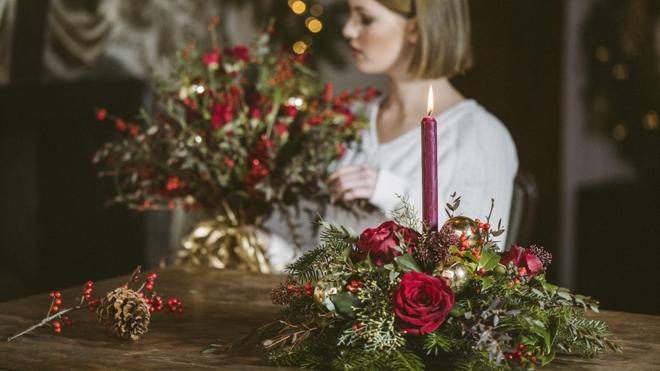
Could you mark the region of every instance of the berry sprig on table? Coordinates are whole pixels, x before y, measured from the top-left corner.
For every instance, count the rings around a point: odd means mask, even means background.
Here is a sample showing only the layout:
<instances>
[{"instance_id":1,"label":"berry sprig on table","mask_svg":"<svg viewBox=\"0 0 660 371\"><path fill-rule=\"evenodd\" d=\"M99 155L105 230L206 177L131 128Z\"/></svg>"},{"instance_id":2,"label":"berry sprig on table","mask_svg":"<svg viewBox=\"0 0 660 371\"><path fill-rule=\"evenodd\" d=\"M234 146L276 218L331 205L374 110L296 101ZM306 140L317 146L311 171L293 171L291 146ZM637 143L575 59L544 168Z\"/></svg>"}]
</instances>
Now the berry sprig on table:
<instances>
[{"instance_id":1,"label":"berry sprig on table","mask_svg":"<svg viewBox=\"0 0 660 371\"><path fill-rule=\"evenodd\" d=\"M7 338L8 342L44 326L51 327L55 334L61 334L64 327L72 326L74 321L67 315L71 312L87 308L90 313L97 313L107 297L112 291L108 293L105 297L92 298L92 294L94 286L94 282L90 280L86 282L78 304L72 307L61 309L63 302L63 297L61 291L55 291L48 293L51 300L49 308L46 315L43 319L27 329L11 337ZM149 313L160 312L164 309L169 313L183 313L184 309L183 303L175 297L169 298L165 308L163 298L154 291L157 274L152 272L146 278L140 287L135 292L137 296L149 309ZM130 291L129 284L140 280L141 269L139 265L134 271L126 284L119 288Z\"/></svg>"}]
</instances>

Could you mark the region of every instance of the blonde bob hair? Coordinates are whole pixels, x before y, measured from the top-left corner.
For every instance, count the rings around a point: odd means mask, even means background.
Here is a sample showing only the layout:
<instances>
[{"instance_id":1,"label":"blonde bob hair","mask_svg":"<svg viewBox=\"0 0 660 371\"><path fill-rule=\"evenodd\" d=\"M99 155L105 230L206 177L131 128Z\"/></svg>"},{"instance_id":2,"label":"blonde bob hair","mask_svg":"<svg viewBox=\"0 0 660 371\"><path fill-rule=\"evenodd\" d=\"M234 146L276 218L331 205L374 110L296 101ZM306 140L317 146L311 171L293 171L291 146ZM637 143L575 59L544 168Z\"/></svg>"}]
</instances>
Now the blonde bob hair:
<instances>
[{"instance_id":1,"label":"blonde bob hair","mask_svg":"<svg viewBox=\"0 0 660 371\"><path fill-rule=\"evenodd\" d=\"M468 0L376 0L391 10L409 18L414 18L417 23L419 38L415 46L409 67L409 72L414 76L420 78L428 78L451 77L455 75L464 73L472 67L473 61L471 42L471 30Z\"/></svg>"}]
</instances>

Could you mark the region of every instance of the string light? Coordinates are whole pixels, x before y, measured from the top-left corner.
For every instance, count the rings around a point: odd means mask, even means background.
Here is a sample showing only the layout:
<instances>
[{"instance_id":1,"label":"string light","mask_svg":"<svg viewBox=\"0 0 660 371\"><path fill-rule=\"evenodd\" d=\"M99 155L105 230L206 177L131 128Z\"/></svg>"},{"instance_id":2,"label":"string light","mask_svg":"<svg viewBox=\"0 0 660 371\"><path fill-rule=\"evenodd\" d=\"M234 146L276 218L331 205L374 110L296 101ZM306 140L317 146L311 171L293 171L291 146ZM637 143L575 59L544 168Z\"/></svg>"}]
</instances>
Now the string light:
<instances>
[{"instance_id":1,"label":"string light","mask_svg":"<svg viewBox=\"0 0 660 371\"><path fill-rule=\"evenodd\" d=\"M304 13L307 7L305 3L304 2L300 0L295 0L290 6L292 10L295 14L300 15Z\"/></svg>"},{"instance_id":2,"label":"string light","mask_svg":"<svg viewBox=\"0 0 660 371\"><path fill-rule=\"evenodd\" d=\"M323 6L319 4L316 4L310 7L310 14L315 17L318 17L322 15L323 11Z\"/></svg>"},{"instance_id":3,"label":"string light","mask_svg":"<svg viewBox=\"0 0 660 371\"><path fill-rule=\"evenodd\" d=\"M316 33L320 32L323 26L321 21L316 18L312 17L308 17L305 23L310 32L315 33Z\"/></svg>"},{"instance_id":4,"label":"string light","mask_svg":"<svg viewBox=\"0 0 660 371\"><path fill-rule=\"evenodd\" d=\"M621 141L625 139L627 135L627 130L626 126L622 123L619 123L614 126L612 135L617 141Z\"/></svg>"},{"instance_id":5,"label":"string light","mask_svg":"<svg viewBox=\"0 0 660 371\"><path fill-rule=\"evenodd\" d=\"M623 80L627 79L628 75L628 70L626 66L622 64L618 64L613 67L613 68L612 72L615 79L619 80Z\"/></svg>"},{"instance_id":6,"label":"string light","mask_svg":"<svg viewBox=\"0 0 660 371\"><path fill-rule=\"evenodd\" d=\"M306 50L308 46L304 41L296 41L292 46L294 53L299 54L303 54Z\"/></svg>"},{"instance_id":7,"label":"string light","mask_svg":"<svg viewBox=\"0 0 660 371\"><path fill-rule=\"evenodd\" d=\"M658 129L660 125L658 115L656 112L652 111L648 113L647 113L644 118L643 123L644 128L648 130L654 130Z\"/></svg>"},{"instance_id":8,"label":"string light","mask_svg":"<svg viewBox=\"0 0 660 371\"><path fill-rule=\"evenodd\" d=\"M602 63L605 63L609 61L609 53L608 49L602 46L601 46L596 49L595 55L597 60Z\"/></svg>"}]
</instances>

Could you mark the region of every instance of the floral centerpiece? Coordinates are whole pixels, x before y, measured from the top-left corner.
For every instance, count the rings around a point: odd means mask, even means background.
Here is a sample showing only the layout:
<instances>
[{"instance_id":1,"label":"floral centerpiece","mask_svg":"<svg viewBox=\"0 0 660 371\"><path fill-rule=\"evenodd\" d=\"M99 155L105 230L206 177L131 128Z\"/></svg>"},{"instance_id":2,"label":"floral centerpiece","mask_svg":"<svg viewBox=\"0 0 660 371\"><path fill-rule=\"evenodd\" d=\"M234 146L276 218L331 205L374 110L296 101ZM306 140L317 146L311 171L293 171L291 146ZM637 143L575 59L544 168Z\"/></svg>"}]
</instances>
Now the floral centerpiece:
<instances>
[{"instance_id":1,"label":"floral centerpiece","mask_svg":"<svg viewBox=\"0 0 660 371\"><path fill-rule=\"evenodd\" d=\"M279 365L293 365L313 369L395 369L416 370L439 364L459 369L530 369L550 363L558 352L588 357L594 356L608 347L619 348L609 339L610 333L604 322L584 317L585 310L597 311L598 302L588 297L574 294L546 281L545 275L553 256L541 246L515 247L499 254L494 238L504 232L501 226L491 228L489 215L484 222L453 214L460 202L460 198L447 205L450 218L438 232L428 228L417 219L414 211L408 205L394 212L394 219L355 236L345 227L326 224L320 246L304 255L289 266L286 281L272 291L273 302L284 306L281 319L265 326L260 331L262 343L271 361Z\"/></svg>"},{"instance_id":2,"label":"floral centerpiece","mask_svg":"<svg viewBox=\"0 0 660 371\"><path fill-rule=\"evenodd\" d=\"M329 190L322 180L327 177L330 165L343 154L347 142L357 140L359 131L367 125L362 109L376 94L375 89L359 90L334 95L331 83L323 85L317 75L304 66L305 57L271 49L269 32L265 32L249 47L239 45L221 50L217 45L209 50L200 50L192 45L179 52L174 75L158 83L155 92L155 112L143 112L139 123L112 117L103 109L97 112L97 119L112 122L121 135L99 149L94 160L102 168L101 175L113 178L118 192L113 201L141 210L163 207L173 208L178 200L186 208L201 209L213 217L200 224L185 240L181 258L198 263L205 262L218 268L239 267L265 272L269 269L263 250L252 233L275 210L280 210L288 222L294 239L297 235L289 210L302 198L313 201L320 209L308 210L315 215L330 202Z\"/></svg>"}]
</instances>

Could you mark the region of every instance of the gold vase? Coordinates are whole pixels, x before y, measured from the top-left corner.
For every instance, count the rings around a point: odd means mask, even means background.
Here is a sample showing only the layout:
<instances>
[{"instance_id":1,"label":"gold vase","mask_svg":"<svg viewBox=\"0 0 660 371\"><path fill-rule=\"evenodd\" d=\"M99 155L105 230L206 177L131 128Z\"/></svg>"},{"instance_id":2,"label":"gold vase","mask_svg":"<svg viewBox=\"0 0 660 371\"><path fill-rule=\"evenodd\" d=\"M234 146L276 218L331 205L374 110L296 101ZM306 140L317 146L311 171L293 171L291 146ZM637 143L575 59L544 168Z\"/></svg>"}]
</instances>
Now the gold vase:
<instances>
[{"instance_id":1,"label":"gold vase","mask_svg":"<svg viewBox=\"0 0 660 371\"><path fill-rule=\"evenodd\" d=\"M202 220L196 223L192 231L182 239L182 248L177 255L179 263L201 266L207 266L218 269L236 269L262 273L271 273L271 268L266 253L266 249L260 242L256 236L256 231L260 223L247 223L238 219L235 214L225 206L225 211L212 218Z\"/></svg>"}]
</instances>

